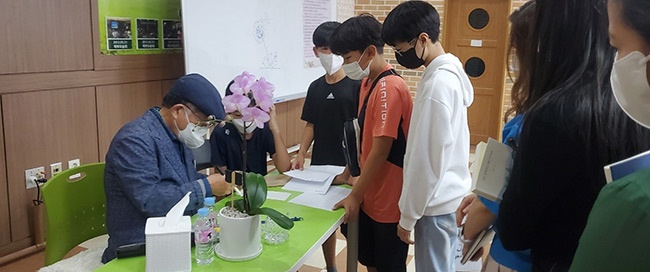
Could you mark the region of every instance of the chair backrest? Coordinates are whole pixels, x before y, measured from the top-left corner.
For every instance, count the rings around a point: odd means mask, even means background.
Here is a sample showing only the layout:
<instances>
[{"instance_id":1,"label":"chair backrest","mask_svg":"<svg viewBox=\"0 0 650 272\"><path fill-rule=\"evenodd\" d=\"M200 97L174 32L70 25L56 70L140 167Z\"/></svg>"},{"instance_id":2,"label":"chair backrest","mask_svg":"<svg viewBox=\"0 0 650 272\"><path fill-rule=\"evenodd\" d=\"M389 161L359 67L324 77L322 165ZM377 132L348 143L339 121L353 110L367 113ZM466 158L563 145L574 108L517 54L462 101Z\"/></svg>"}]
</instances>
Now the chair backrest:
<instances>
[{"instance_id":1,"label":"chair backrest","mask_svg":"<svg viewBox=\"0 0 650 272\"><path fill-rule=\"evenodd\" d=\"M106 199L104 189L104 175L105 163L96 163L79 166L59 173L44 184L41 189L47 217L47 233L45 255L45 266L49 265L60 260L72 249L82 242L107 233L106 226Z\"/></svg>"}]
</instances>

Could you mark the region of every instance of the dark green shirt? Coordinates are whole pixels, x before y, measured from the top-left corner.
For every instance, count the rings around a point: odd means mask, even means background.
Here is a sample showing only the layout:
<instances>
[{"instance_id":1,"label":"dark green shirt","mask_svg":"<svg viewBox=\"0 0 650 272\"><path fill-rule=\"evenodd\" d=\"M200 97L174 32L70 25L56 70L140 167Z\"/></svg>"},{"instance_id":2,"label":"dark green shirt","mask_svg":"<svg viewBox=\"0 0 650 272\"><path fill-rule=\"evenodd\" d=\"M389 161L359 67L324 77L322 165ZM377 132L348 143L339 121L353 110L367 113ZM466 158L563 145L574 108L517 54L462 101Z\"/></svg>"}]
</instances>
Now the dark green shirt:
<instances>
[{"instance_id":1,"label":"dark green shirt","mask_svg":"<svg viewBox=\"0 0 650 272\"><path fill-rule=\"evenodd\" d=\"M587 225L580 240L579 245L570 270L575 272L587 271L591 272L600 271L650 271L650 168L629 175L605 186L600 193L590 214Z\"/></svg>"}]
</instances>

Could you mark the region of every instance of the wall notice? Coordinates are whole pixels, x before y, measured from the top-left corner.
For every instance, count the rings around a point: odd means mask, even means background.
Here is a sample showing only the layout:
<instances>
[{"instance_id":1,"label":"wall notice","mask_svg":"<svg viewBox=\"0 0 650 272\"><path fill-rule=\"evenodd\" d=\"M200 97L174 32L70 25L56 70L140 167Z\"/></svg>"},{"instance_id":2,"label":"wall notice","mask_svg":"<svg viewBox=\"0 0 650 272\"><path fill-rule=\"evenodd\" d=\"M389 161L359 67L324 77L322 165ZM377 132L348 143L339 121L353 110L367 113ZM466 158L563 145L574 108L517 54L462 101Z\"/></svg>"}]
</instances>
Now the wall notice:
<instances>
[{"instance_id":1,"label":"wall notice","mask_svg":"<svg viewBox=\"0 0 650 272\"><path fill-rule=\"evenodd\" d=\"M313 49L314 45L312 41L312 35L317 26L324 22L331 20L331 0L303 0L303 33L304 55L304 68L320 67L321 65L318 59L314 54Z\"/></svg>"}]
</instances>

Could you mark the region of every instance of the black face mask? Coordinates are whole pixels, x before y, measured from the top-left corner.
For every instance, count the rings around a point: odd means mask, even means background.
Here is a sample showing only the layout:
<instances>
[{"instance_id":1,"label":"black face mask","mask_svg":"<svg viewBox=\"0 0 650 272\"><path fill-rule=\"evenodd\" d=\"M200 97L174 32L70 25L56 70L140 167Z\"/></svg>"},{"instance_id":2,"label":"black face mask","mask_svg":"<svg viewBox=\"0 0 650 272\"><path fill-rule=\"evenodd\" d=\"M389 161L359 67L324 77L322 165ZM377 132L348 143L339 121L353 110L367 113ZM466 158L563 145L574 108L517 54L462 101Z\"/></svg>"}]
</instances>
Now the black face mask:
<instances>
[{"instance_id":1,"label":"black face mask","mask_svg":"<svg viewBox=\"0 0 650 272\"><path fill-rule=\"evenodd\" d=\"M409 69L415 69L423 65L424 65L425 61L416 55L415 51L415 47L414 47L410 49L400 54L400 53L396 52L395 55L396 59L400 65L401 65ZM424 53L424 51L426 47L423 47L422 52L422 56Z\"/></svg>"}]
</instances>

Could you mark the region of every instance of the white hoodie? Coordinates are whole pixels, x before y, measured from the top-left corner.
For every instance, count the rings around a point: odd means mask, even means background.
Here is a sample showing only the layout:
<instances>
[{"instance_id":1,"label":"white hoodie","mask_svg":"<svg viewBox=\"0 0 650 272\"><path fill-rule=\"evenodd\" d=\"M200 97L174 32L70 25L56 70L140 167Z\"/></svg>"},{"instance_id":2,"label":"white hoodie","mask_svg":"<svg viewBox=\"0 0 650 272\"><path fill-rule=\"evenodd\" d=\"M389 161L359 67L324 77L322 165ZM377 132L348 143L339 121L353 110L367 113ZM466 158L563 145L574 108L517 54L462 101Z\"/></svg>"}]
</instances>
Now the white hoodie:
<instances>
[{"instance_id":1,"label":"white hoodie","mask_svg":"<svg viewBox=\"0 0 650 272\"><path fill-rule=\"evenodd\" d=\"M448 214L454 212L472 184L468 167L469 161L469 131L467 119L467 109L473 101L473 87L458 58L451 54L445 54L437 57L427 66L419 83L411 119L404 162L404 180L399 205L401 216L399 225L406 230L413 230L417 220L424 216L432 216Z\"/></svg>"}]
</instances>

